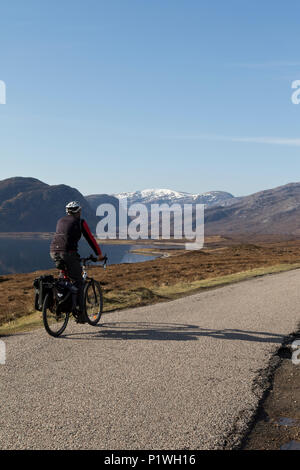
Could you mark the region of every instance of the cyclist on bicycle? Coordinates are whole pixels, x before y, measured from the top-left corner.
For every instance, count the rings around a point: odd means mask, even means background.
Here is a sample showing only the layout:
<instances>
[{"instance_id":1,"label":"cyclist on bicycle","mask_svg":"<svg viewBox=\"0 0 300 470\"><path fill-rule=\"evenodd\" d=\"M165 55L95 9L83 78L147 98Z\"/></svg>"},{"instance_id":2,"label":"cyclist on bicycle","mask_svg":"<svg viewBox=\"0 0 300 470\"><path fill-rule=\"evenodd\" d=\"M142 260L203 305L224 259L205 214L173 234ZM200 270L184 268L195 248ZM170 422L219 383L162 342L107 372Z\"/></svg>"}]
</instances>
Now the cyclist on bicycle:
<instances>
[{"instance_id":1,"label":"cyclist on bicycle","mask_svg":"<svg viewBox=\"0 0 300 470\"><path fill-rule=\"evenodd\" d=\"M82 270L80 260L80 256L78 252L78 243L82 235L84 236L97 257L97 261L102 261L106 258L102 254L101 250L90 230L85 220L81 218L81 205L76 201L72 201L66 205L66 215L58 220L56 228L56 232L51 242L50 249L50 256L55 262L58 269L65 268L70 279L78 289L78 301L79 309L76 316L78 323L85 323L83 311L83 287Z\"/></svg>"}]
</instances>

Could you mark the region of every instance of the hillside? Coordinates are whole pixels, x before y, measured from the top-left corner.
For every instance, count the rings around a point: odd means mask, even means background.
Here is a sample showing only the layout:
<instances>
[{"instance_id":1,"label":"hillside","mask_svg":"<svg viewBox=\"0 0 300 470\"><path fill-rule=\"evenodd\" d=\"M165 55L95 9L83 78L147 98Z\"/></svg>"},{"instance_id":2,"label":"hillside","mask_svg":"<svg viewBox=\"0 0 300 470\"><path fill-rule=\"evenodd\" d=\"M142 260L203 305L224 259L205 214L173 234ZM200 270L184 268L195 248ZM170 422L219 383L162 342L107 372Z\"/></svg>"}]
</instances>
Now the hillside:
<instances>
[{"instance_id":1,"label":"hillside","mask_svg":"<svg viewBox=\"0 0 300 470\"><path fill-rule=\"evenodd\" d=\"M18 195L19 194L38 189L46 189L50 186L47 184L42 182L34 178L14 177L0 181L0 204Z\"/></svg>"},{"instance_id":2,"label":"hillside","mask_svg":"<svg viewBox=\"0 0 300 470\"><path fill-rule=\"evenodd\" d=\"M115 210L116 216L116 231L118 234L119 226L120 214L123 213L123 220L127 221L127 225L128 225L130 221L130 217L127 217L122 205L119 204L119 199L113 196L105 194L97 194L95 195L90 195L85 197L90 206L96 215L97 208L101 205L104 204L109 204L113 206ZM103 217L97 217L98 221ZM105 214L104 212L104 216L105 218Z\"/></svg>"},{"instance_id":3,"label":"hillside","mask_svg":"<svg viewBox=\"0 0 300 470\"><path fill-rule=\"evenodd\" d=\"M267 234L290 235L296 236L300 235L300 183L291 183L273 189L262 191L246 197L239 198L231 205L227 207L215 207L207 209L205 215L205 234L244 234L248 233L259 234Z\"/></svg>"},{"instance_id":4,"label":"hillside","mask_svg":"<svg viewBox=\"0 0 300 470\"><path fill-rule=\"evenodd\" d=\"M114 206L116 210L119 208L119 201L116 197L105 194L94 194L96 195L91 195L85 196L85 198L94 212L95 214L99 205L104 204L110 204Z\"/></svg>"},{"instance_id":5,"label":"hillside","mask_svg":"<svg viewBox=\"0 0 300 470\"><path fill-rule=\"evenodd\" d=\"M83 217L87 220L90 225L92 230L95 231L97 220L93 211L83 196L77 189L64 185L59 185L51 186L33 178L27 178L17 177L0 181L0 232L51 232L55 231L57 219L65 215L65 204L72 200L78 200L81 204L83 208Z\"/></svg>"}]
</instances>

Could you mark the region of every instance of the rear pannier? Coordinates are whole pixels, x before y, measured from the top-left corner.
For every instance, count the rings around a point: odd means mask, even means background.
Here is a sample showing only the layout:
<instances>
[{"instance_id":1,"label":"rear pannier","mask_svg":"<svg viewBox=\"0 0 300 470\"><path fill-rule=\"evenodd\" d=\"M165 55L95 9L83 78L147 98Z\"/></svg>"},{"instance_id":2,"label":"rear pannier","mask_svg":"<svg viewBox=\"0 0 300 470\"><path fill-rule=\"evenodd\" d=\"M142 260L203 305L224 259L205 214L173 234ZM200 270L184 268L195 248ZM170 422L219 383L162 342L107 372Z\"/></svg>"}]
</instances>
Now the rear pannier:
<instances>
[{"instance_id":1,"label":"rear pannier","mask_svg":"<svg viewBox=\"0 0 300 470\"><path fill-rule=\"evenodd\" d=\"M44 299L48 291L52 289L54 285L54 277L51 275L44 275L37 278L34 280L33 284L35 291L35 305L34 303L35 310L42 311Z\"/></svg>"}]
</instances>

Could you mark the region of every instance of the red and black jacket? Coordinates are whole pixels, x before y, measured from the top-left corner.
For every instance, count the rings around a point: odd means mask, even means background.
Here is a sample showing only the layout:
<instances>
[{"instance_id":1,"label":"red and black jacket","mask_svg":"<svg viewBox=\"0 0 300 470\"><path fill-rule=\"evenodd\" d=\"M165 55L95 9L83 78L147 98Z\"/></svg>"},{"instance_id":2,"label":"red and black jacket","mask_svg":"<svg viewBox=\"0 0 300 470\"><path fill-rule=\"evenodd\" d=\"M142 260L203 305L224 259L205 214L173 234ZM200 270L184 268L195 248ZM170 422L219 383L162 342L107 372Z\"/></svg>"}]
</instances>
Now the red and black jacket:
<instances>
[{"instance_id":1,"label":"red and black jacket","mask_svg":"<svg viewBox=\"0 0 300 470\"><path fill-rule=\"evenodd\" d=\"M78 243L82 235L83 235L94 252L97 256L101 256L102 254L101 250L90 230L87 223L84 219L80 219L72 215L68 215L58 220L56 228L56 232L52 240L50 247L50 252L58 253L61 252L77 252L78 248Z\"/></svg>"}]
</instances>

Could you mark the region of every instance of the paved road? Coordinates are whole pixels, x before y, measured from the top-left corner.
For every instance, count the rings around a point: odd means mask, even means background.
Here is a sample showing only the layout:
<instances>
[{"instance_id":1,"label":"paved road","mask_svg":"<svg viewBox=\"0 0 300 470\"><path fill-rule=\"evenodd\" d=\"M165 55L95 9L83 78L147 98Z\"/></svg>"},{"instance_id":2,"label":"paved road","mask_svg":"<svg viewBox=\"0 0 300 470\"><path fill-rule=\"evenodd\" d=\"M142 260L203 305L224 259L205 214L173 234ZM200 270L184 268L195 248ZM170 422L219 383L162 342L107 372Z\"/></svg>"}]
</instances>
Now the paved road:
<instances>
[{"instance_id":1,"label":"paved road","mask_svg":"<svg viewBox=\"0 0 300 470\"><path fill-rule=\"evenodd\" d=\"M6 338L7 356L6 365L0 365L0 449L213 449L230 448L237 443L245 431L266 385L264 376L272 357L279 347L284 336L296 330L300 319L300 270L286 273L264 277L191 296L176 301L104 315L101 328L70 323L63 338L53 339L42 329L34 332Z\"/></svg>"}]
</instances>

